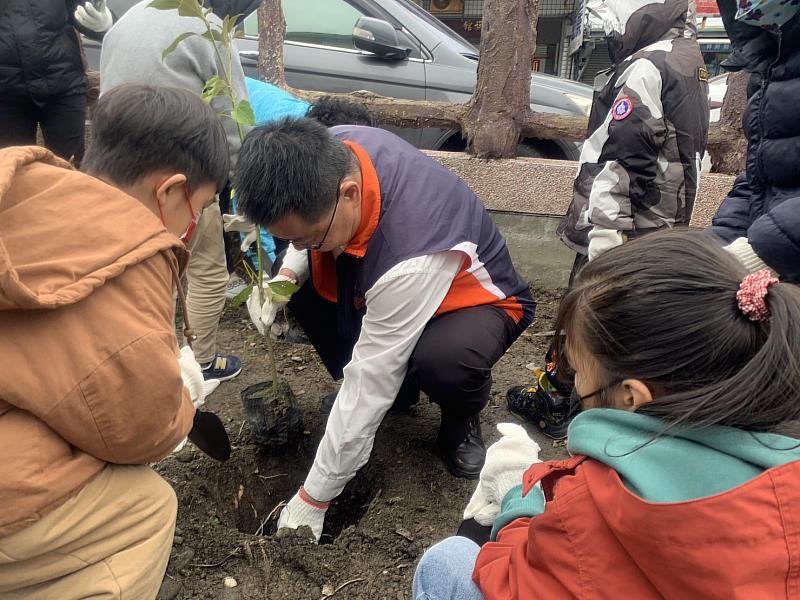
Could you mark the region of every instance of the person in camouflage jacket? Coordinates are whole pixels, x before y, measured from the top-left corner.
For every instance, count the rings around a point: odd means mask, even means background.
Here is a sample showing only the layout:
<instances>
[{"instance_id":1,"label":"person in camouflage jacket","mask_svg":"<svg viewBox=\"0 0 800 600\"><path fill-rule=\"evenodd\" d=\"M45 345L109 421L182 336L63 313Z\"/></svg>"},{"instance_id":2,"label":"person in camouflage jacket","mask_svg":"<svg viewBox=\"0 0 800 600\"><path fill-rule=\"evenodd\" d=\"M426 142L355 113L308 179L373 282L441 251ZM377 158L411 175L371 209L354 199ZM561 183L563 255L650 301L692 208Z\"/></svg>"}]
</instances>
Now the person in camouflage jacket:
<instances>
[{"instance_id":1,"label":"person in camouflage jacket","mask_svg":"<svg viewBox=\"0 0 800 600\"><path fill-rule=\"evenodd\" d=\"M658 229L688 224L697 192L700 160L706 146L709 118L707 74L696 37L694 0L671 0L644 3L640 0L608 0L599 10L604 21L613 67L597 75L586 142L583 147L571 205L557 232L566 245L590 260L605 250L623 243L625 239Z\"/></svg>"},{"instance_id":2,"label":"person in camouflage jacket","mask_svg":"<svg viewBox=\"0 0 800 600\"><path fill-rule=\"evenodd\" d=\"M698 186L700 161L706 145L709 121L708 76L696 37L695 0L609 0L591 3L589 9L603 19L613 66L597 75L593 104L570 207L557 232L564 243L577 252L570 283L585 262L631 238L660 229L689 225ZM535 384L514 386L507 391L508 410L536 424L548 437L565 438L571 417L579 410L571 367L557 354L555 340L546 354L546 368L534 370Z\"/></svg>"}]
</instances>

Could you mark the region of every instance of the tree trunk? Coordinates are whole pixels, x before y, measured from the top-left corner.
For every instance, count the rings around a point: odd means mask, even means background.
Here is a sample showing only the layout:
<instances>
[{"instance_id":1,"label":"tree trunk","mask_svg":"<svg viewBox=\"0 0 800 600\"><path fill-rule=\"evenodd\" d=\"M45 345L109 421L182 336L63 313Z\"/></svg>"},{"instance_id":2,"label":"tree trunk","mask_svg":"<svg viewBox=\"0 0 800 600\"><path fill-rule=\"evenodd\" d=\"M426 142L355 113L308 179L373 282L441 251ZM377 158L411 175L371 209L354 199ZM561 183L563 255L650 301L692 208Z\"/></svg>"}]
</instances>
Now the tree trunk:
<instances>
[{"instance_id":1,"label":"tree trunk","mask_svg":"<svg viewBox=\"0 0 800 600\"><path fill-rule=\"evenodd\" d=\"M532 61L535 47L536 27L538 16L538 0L486 0L483 9L483 27L480 45L480 57L476 90L461 120L461 128L467 139L469 153L479 158L513 158L523 130L524 123L529 114L530 86Z\"/></svg>"},{"instance_id":2,"label":"tree trunk","mask_svg":"<svg viewBox=\"0 0 800 600\"><path fill-rule=\"evenodd\" d=\"M281 0L263 0L258 9L259 47L258 67L259 79L280 87L286 89L288 88L284 77L283 44L285 33L285 22L282 11Z\"/></svg>"},{"instance_id":3,"label":"tree trunk","mask_svg":"<svg viewBox=\"0 0 800 600\"><path fill-rule=\"evenodd\" d=\"M261 79L282 87L299 97L311 101L327 94L363 103L378 124L409 128L432 127L465 131L477 156L484 157L514 156L518 140L522 138L555 139L581 141L585 138L587 118L532 112L529 108L529 88L531 60L535 46L535 25L538 12L538 0L487 0L476 95L469 104L388 98L367 92L354 92L350 94L332 94L288 88L284 78L283 45L285 27L280 0L263 0L258 12L260 34L259 41L259 75ZM716 171L735 173L743 169L746 145L741 129L741 115L745 105L747 74L730 74L720 122L710 128L708 145ZM96 100L99 83L99 73L89 71L90 105Z\"/></svg>"},{"instance_id":4,"label":"tree trunk","mask_svg":"<svg viewBox=\"0 0 800 600\"><path fill-rule=\"evenodd\" d=\"M742 127L742 118L747 102L747 86L751 73L744 71L728 74L726 92L721 110L721 117L718 123L710 129L709 136L708 149L712 159L713 171L718 173L737 174L744 170L747 150L747 142Z\"/></svg>"}]
</instances>

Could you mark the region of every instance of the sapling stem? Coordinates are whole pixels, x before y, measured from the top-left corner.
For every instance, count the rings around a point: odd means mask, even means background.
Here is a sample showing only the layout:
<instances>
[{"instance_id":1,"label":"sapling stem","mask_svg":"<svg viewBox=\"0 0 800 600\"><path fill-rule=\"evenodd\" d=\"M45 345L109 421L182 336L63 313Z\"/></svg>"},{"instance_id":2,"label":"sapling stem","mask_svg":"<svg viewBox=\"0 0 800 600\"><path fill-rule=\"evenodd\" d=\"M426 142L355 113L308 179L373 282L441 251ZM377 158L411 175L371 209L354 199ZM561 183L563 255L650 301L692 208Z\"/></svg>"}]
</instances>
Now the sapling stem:
<instances>
[{"instance_id":1,"label":"sapling stem","mask_svg":"<svg viewBox=\"0 0 800 600\"><path fill-rule=\"evenodd\" d=\"M277 368L275 359L273 342L270 331L268 328L265 332L267 344L267 351L272 377L272 389L273 397L277 398L278 380ZM264 288L264 264L260 228L257 227L256 233L257 233L256 241L257 245L257 256L259 264L258 275L258 288L261 294L272 294L268 284L267 289Z\"/></svg>"},{"instance_id":2,"label":"sapling stem","mask_svg":"<svg viewBox=\"0 0 800 600\"><path fill-rule=\"evenodd\" d=\"M228 115L235 123L240 141L244 141L244 130L242 126L242 114L236 110L239 104L238 97L232 81L234 44L232 40L236 37L235 28L232 24L231 17L227 16L223 22L223 26L218 32L207 17L212 11L203 9L202 3L197 0L191 0L198 3L199 12L195 13L196 17L200 19L207 31L203 35L211 44L221 71L221 76L216 76L224 82L221 90L214 86L210 88L207 99L211 101L216 97L224 96L230 101L231 107ZM260 228L256 226L256 236L258 264L258 272L256 277L252 277L252 270L249 270L251 281L255 279L254 286L257 285L261 294L262 306L266 299L263 295L272 292L268 284L265 290L264 283L264 259L261 241ZM270 332L266 330L267 348L267 353L272 375L272 386L273 396L277 398L278 384L278 376L273 343ZM182 1L168 2L152 2L153 7L164 10L169 9L181 9ZM184 33L164 52L169 53L184 39L192 34ZM217 42L217 38L227 52L227 60L223 57ZM248 105L249 113L253 112L247 101L242 101ZM248 117L246 121L251 121L253 117Z\"/></svg>"}]
</instances>

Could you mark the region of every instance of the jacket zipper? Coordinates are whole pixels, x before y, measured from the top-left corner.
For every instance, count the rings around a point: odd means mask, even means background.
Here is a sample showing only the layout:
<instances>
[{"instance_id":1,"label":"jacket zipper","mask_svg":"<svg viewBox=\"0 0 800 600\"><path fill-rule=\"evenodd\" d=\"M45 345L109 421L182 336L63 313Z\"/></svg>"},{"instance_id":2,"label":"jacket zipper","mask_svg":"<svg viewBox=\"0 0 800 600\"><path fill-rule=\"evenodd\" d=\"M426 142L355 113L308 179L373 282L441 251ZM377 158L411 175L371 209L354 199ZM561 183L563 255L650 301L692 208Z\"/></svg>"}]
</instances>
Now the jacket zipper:
<instances>
[{"instance_id":1,"label":"jacket zipper","mask_svg":"<svg viewBox=\"0 0 800 600\"><path fill-rule=\"evenodd\" d=\"M778 29L777 36L777 42L778 46L776 58L771 63L767 71L765 79L761 83L761 95L758 112L760 140L759 138L758 159L759 167L762 178L762 185L765 191L769 188L767 176L763 161L763 145L765 138L763 119L763 108L766 91L766 89L771 81L772 73L776 64L780 61L782 52L782 31Z\"/></svg>"}]
</instances>

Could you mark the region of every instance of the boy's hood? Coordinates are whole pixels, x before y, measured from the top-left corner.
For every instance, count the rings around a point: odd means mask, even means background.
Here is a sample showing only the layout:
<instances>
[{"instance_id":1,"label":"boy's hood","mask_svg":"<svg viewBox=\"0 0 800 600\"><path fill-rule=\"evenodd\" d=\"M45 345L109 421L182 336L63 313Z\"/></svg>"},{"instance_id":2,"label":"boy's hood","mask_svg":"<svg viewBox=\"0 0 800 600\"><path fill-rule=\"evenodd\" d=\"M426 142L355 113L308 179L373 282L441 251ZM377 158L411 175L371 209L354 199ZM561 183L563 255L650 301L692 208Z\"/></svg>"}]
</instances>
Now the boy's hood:
<instances>
[{"instance_id":1,"label":"boy's hood","mask_svg":"<svg viewBox=\"0 0 800 600\"><path fill-rule=\"evenodd\" d=\"M650 416L613 409L593 409L580 414L574 419L569 428L568 446L572 453L587 455L613 468L618 473L628 489L643 499L653 502L683 502L722 493L759 476L764 470L800 459L800 442L789 437L767 433L753 433L733 428L718 426L701 429L675 429L659 437L666 427L664 421Z\"/></svg>"},{"instance_id":2,"label":"boy's hood","mask_svg":"<svg viewBox=\"0 0 800 600\"><path fill-rule=\"evenodd\" d=\"M599 17L603 19L607 34L616 39L613 59L617 62L658 41L680 38L696 38L696 9L694 0L597 0L589 5Z\"/></svg>"},{"instance_id":3,"label":"boy's hood","mask_svg":"<svg viewBox=\"0 0 800 600\"><path fill-rule=\"evenodd\" d=\"M76 171L67 163L41 147L14 147L0 150L0 310L29 309L50 309L74 303L86 297L105 282L121 274L127 268L144 261L158 253L172 249L181 253L184 247L178 238L167 232L156 216L136 199L93 177Z\"/></svg>"}]
</instances>

